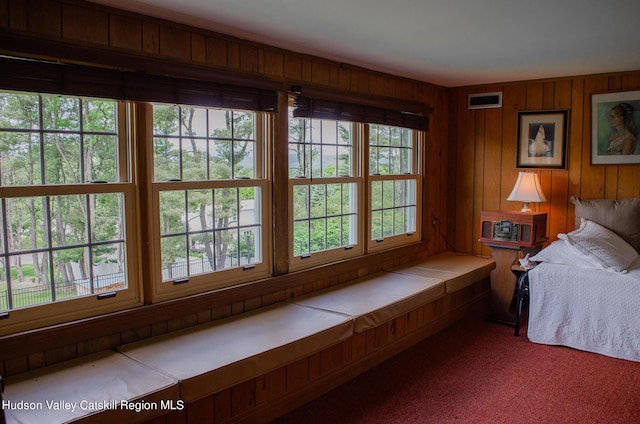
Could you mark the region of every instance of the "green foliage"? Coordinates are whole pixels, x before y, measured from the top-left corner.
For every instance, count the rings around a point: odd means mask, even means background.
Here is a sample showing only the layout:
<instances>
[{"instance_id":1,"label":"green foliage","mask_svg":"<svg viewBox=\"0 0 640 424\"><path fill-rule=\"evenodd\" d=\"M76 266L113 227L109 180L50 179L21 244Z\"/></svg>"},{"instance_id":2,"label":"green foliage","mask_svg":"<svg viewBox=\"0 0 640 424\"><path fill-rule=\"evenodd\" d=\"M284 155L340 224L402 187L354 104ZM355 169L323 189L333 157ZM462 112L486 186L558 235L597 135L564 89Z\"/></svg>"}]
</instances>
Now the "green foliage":
<instances>
[{"instance_id":1,"label":"green foliage","mask_svg":"<svg viewBox=\"0 0 640 424\"><path fill-rule=\"evenodd\" d=\"M351 240L355 235L355 223L352 223L350 217L355 216L355 210L352 210L350 198L356 195L355 190L355 185L349 184L316 184L312 185L300 185L294 186L293 196L294 212L294 256L332 249L351 244Z\"/></svg>"},{"instance_id":2,"label":"green foliage","mask_svg":"<svg viewBox=\"0 0 640 424\"><path fill-rule=\"evenodd\" d=\"M117 118L117 103L113 101L70 97L3 92L0 96L0 186L35 186L43 184L82 184L96 180L112 182L119 181ZM115 262L124 265L118 255L124 236L122 194L105 194L101 195L73 195L41 196L4 199L6 225L0 234L12 253L55 247L54 260L50 261L45 251L20 255L20 262L13 256L11 271L12 281L19 282L30 279L46 288L52 275L57 281L68 282L86 277L93 264L100 262ZM117 243L89 247L92 242L109 242L113 240Z\"/></svg>"},{"instance_id":3,"label":"green foliage","mask_svg":"<svg viewBox=\"0 0 640 424\"><path fill-rule=\"evenodd\" d=\"M350 197L355 198L355 187L348 184L312 184L310 185L294 185L292 195L294 227L293 246L295 256L336 248L350 244L355 235L355 225L350 217L356 214L351 209ZM289 172L290 178L303 176L328 178L354 175L351 124L335 121L293 118L289 116Z\"/></svg>"},{"instance_id":4,"label":"green foliage","mask_svg":"<svg viewBox=\"0 0 640 424\"><path fill-rule=\"evenodd\" d=\"M175 179L186 181L209 180L225 180L256 177L255 154L256 146L255 133L256 113L188 107L154 105L154 164L156 180ZM161 242L162 265L175 277L173 269L180 261L184 261L193 254L197 257L205 257L212 268L221 269L227 267L229 260L237 266L239 257L253 258L255 249L256 235L249 230L249 237L245 236L246 231L238 231L242 203L256 198L255 188L247 187L236 188L230 187L210 190L164 191L160 193Z\"/></svg>"}]
</instances>

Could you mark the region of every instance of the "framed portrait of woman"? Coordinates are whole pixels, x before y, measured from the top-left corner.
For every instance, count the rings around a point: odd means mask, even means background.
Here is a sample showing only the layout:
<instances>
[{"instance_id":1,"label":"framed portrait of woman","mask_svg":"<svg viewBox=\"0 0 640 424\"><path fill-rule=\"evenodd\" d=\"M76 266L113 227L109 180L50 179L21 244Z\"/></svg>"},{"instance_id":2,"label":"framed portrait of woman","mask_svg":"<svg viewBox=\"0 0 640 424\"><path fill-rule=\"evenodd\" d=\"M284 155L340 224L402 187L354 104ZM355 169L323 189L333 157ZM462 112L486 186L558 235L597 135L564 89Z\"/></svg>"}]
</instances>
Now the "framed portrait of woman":
<instances>
[{"instance_id":1,"label":"framed portrait of woman","mask_svg":"<svg viewBox=\"0 0 640 424\"><path fill-rule=\"evenodd\" d=\"M621 92L596 94L591 95L592 113L592 129L591 164L633 164L640 163L640 146L638 129L640 125L640 91L625 91Z\"/></svg>"},{"instance_id":2,"label":"framed portrait of woman","mask_svg":"<svg viewBox=\"0 0 640 424\"><path fill-rule=\"evenodd\" d=\"M568 115L568 110L547 110L543 111L522 111L518 113L518 139L516 151L516 168L535 168L566 169L566 151L568 131L567 123Z\"/></svg>"}]
</instances>

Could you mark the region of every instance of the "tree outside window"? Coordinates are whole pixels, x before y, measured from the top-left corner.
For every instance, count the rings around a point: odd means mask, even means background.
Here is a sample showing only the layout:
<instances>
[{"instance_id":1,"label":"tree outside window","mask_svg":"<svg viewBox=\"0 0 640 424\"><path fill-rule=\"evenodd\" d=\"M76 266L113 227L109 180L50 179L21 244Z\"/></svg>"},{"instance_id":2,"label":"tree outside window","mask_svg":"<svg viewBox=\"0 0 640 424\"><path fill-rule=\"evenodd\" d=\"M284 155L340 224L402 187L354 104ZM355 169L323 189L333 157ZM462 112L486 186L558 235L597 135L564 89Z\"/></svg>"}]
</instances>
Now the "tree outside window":
<instances>
[{"instance_id":1,"label":"tree outside window","mask_svg":"<svg viewBox=\"0 0 640 424\"><path fill-rule=\"evenodd\" d=\"M118 151L123 142L118 130L118 103L114 101L21 93L3 92L0 96L0 211L3 225L0 231L0 310L8 310L128 288L123 193L106 183L120 183L120 167L128 167L119 163Z\"/></svg>"},{"instance_id":2,"label":"tree outside window","mask_svg":"<svg viewBox=\"0 0 640 424\"><path fill-rule=\"evenodd\" d=\"M155 180L173 182L172 187L180 187L180 183L189 183L198 189L161 190L159 194L162 275L164 281L240 267L250 266L261 261L262 228L261 211L262 188L254 182L258 171L257 160L256 113L250 112L168 105L154 105L154 166Z\"/></svg>"}]
</instances>

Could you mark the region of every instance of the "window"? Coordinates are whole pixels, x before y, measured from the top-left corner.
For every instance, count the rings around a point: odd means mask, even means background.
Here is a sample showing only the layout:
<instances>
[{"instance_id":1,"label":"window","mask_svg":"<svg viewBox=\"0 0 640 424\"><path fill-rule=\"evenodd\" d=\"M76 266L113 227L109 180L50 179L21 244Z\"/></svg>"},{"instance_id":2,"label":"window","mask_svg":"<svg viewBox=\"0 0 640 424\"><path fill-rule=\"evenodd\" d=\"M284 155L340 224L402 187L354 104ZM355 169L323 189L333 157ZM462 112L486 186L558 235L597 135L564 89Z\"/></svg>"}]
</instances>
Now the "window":
<instances>
[{"instance_id":1,"label":"window","mask_svg":"<svg viewBox=\"0 0 640 424\"><path fill-rule=\"evenodd\" d=\"M402 128L385 125L371 124L369 128L369 168L370 190L370 249L377 249L420 240L418 213L420 207L419 203L420 183L417 160L417 136L416 131L406 128Z\"/></svg>"},{"instance_id":2,"label":"window","mask_svg":"<svg viewBox=\"0 0 640 424\"><path fill-rule=\"evenodd\" d=\"M419 139L428 128L428 119L423 116L370 106L296 95L289 118L289 172L292 197L293 252L292 268L301 267L303 262L312 265L419 241L421 237L419 213L421 209L421 179L419 167Z\"/></svg>"},{"instance_id":3,"label":"window","mask_svg":"<svg viewBox=\"0 0 640 424\"><path fill-rule=\"evenodd\" d=\"M157 223L155 240L158 266L155 285L157 298L173 297L178 294L216 288L268 275L269 265L268 235L265 230L268 219L264 205L268 198L268 185L265 176L265 115L254 112L186 106L153 104L153 173L154 217Z\"/></svg>"},{"instance_id":4,"label":"window","mask_svg":"<svg viewBox=\"0 0 640 424\"><path fill-rule=\"evenodd\" d=\"M273 113L278 107L278 94L271 90L26 60L0 58L3 69L7 68L5 87L35 87L32 92L6 91L0 93L0 335L119 310L140 305L259 280L271 276L273 235L272 168L271 149L276 131ZM428 122L420 116L378 108L297 96L289 118L288 202L291 238L288 244L290 272L420 240L420 183L417 142Z\"/></svg>"},{"instance_id":5,"label":"window","mask_svg":"<svg viewBox=\"0 0 640 424\"><path fill-rule=\"evenodd\" d=\"M359 236L362 232L360 228L360 197L362 180L358 169L359 165L358 133L356 125L349 122L303 118L294 118L290 113L289 122L289 169L292 216L293 221L291 267L295 269L309 266L328 261L363 254L363 244Z\"/></svg>"},{"instance_id":6,"label":"window","mask_svg":"<svg viewBox=\"0 0 640 424\"><path fill-rule=\"evenodd\" d=\"M103 312L134 304L139 300L139 287L132 276L135 270L131 256L135 250L131 209L134 193L130 180L129 149L126 122L126 104L111 100L14 92L0 92L0 99L0 300L0 333L25 328L43 319L51 322Z\"/></svg>"},{"instance_id":7,"label":"window","mask_svg":"<svg viewBox=\"0 0 640 424\"><path fill-rule=\"evenodd\" d=\"M0 318L0 335L123 309L141 304L258 279L270 275L270 186L268 182L266 142L274 128L270 112L278 110L278 93L272 89L240 86L213 81L148 74L19 58L2 57L3 87L30 92L0 92Z\"/></svg>"}]
</instances>

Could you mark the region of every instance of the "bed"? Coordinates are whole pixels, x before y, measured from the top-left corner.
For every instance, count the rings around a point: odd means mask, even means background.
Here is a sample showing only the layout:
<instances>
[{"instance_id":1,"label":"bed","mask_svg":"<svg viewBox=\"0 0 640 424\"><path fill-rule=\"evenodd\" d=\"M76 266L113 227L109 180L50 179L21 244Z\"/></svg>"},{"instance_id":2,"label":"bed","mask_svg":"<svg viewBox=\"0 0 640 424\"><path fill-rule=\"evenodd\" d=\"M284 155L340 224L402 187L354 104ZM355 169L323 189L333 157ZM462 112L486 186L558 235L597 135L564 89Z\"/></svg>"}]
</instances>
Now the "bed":
<instances>
[{"instance_id":1,"label":"bed","mask_svg":"<svg viewBox=\"0 0 640 424\"><path fill-rule=\"evenodd\" d=\"M565 346L618 358L640 362L640 237L640 197L621 201L597 200L582 200L573 196L577 229L565 234L557 234L559 238L532 258L538 265L529 271L529 288L530 302L527 335L531 342Z\"/></svg>"}]
</instances>

